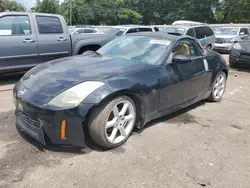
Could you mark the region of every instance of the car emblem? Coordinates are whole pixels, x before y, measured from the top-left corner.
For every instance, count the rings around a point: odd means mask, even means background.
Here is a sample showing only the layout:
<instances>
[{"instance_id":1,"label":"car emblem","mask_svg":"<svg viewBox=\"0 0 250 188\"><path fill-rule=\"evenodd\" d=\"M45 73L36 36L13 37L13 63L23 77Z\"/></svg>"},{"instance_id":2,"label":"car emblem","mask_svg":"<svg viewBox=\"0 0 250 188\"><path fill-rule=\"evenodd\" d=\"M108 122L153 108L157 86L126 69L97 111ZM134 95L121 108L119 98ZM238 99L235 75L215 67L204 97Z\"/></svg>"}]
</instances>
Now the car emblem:
<instances>
[{"instance_id":1,"label":"car emblem","mask_svg":"<svg viewBox=\"0 0 250 188\"><path fill-rule=\"evenodd\" d=\"M18 92L18 97L20 97L25 93L25 89L23 89Z\"/></svg>"}]
</instances>

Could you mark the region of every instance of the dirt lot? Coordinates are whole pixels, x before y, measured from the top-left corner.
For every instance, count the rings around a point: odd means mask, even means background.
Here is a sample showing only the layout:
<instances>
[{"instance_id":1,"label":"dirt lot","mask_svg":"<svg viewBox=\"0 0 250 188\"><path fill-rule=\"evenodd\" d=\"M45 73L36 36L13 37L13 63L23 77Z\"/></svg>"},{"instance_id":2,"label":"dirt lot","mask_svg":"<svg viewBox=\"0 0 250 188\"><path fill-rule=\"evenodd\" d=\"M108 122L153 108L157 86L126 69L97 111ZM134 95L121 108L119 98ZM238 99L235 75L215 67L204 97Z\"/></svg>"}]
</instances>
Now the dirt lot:
<instances>
[{"instance_id":1,"label":"dirt lot","mask_svg":"<svg viewBox=\"0 0 250 188\"><path fill-rule=\"evenodd\" d=\"M52 146L42 149L34 140L18 134L14 126L12 98L10 89L18 78L10 78L8 82L0 83L0 131L0 187L9 188L62 188L67 187L112 188L145 187L150 188L154 187L163 188L194 188L202 187L225 188L250 188L250 182L250 73L246 71L230 70L227 91L221 103L209 103L201 102L181 112L153 121L141 132L135 132L124 146L108 151L104 151L89 142L89 148L79 151L74 148L64 148Z\"/></svg>"}]
</instances>

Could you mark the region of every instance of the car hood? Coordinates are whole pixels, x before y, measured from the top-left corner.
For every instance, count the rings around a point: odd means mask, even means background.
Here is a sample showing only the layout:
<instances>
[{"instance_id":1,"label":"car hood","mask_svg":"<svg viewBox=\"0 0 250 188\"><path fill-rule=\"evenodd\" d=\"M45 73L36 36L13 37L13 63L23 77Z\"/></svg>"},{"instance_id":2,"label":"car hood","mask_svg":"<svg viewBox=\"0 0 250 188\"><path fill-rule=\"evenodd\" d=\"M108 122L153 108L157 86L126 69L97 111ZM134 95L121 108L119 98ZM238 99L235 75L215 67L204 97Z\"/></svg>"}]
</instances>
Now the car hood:
<instances>
[{"instance_id":1,"label":"car hood","mask_svg":"<svg viewBox=\"0 0 250 188\"><path fill-rule=\"evenodd\" d=\"M55 60L47 63L42 64L36 67L24 75L21 81L26 88L35 92L51 97L55 97L63 91L85 81L90 81L97 80L102 81L106 78L127 73L145 68L148 65L125 60L112 58L99 55L93 55L85 56L81 55L62 59Z\"/></svg>"},{"instance_id":2,"label":"car hood","mask_svg":"<svg viewBox=\"0 0 250 188\"><path fill-rule=\"evenodd\" d=\"M234 38L238 36L236 35L225 35L215 34L215 37L218 38L224 38L222 39L227 38Z\"/></svg>"}]
</instances>

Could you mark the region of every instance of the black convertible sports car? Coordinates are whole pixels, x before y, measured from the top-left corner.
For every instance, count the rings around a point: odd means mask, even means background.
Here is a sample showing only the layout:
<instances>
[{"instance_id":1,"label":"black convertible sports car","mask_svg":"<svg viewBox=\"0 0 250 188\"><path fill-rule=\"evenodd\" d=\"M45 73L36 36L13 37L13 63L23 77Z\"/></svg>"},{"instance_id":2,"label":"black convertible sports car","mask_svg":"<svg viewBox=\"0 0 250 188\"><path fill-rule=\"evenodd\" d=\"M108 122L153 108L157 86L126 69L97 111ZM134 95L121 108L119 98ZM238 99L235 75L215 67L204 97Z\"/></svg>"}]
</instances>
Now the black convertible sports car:
<instances>
[{"instance_id":1,"label":"black convertible sports car","mask_svg":"<svg viewBox=\"0 0 250 188\"><path fill-rule=\"evenodd\" d=\"M141 130L147 122L178 110L204 99L208 99L212 101L220 101L225 91L228 68L223 58L217 53L210 51L204 51L196 40L187 36L174 36L158 32L153 33L142 33L123 36L112 41L96 52L87 52L82 55L53 61L39 65L24 75L14 88L14 102L16 106L16 124L17 128L44 144L51 142L55 144L70 145L85 147L85 134L87 130L93 140L98 144L108 148L113 148L119 146L127 140L135 126Z\"/></svg>"},{"instance_id":2,"label":"black convertible sports car","mask_svg":"<svg viewBox=\"0 0 250 188\"><path fill-rule=\"evenodd\" d=\"M239 42L234 45L232 50L230 54L229 60L230 64L231 67L236 68L242 66L250 66L250 35L244 40Z\"/></svg>"}]
</instances>

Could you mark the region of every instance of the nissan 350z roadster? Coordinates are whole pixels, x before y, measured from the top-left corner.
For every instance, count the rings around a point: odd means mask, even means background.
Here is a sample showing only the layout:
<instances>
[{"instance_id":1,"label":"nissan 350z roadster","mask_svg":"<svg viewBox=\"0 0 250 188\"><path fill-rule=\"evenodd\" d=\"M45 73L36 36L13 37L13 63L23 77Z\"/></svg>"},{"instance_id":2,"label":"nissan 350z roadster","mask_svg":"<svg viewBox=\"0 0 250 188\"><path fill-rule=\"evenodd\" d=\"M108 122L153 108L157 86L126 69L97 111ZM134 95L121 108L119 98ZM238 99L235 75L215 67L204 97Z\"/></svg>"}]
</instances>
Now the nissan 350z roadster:
<instances>
[{"instance_id":1,"label":"nissan 350z roadster","mask_svg":"<svg viewBox=\"0 0 250 188\"><path fill-rule=\"evenodd\" d=\"M179 110L202 100L217 102L221 100L225 91L228 72L228 67L222 57L217 53L202 49L196 39L186 36L176 36L158 32L150 33L131 34L114 39L96 52L86 52L82 55L51 61L40 65L27 72L15 86L14 95L16 126L19 130L24 132L43 144L49 143L82 147L86 146L85 138L87 131L95 143L106 148L114 148L124 143L129 137L134 128L142 129L146 123L152 120Z\"/></svg>"}]
</instances>

